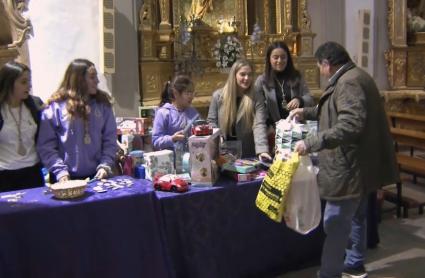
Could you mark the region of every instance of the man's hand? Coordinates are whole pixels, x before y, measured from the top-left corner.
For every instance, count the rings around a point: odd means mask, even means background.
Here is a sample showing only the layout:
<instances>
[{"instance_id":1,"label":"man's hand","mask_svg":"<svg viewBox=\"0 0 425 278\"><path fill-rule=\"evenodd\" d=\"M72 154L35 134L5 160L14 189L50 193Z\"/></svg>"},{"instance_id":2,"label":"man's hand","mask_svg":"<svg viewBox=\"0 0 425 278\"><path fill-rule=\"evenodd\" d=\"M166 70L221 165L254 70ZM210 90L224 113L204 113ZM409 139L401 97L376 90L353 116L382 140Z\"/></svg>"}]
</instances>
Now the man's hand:
<instances>
[{"instance_id":1,"label":"man's hand","mask_svg":"<svg viewBox=\"0 0 425 278\"><path fill-rule=\"evenodd\" d=\"M301 140L296 142L294 147L294 151L297 152L301 155L306 155L307 153L307 148L305 143L304 140Z\"/></svg>"}]
</instances>

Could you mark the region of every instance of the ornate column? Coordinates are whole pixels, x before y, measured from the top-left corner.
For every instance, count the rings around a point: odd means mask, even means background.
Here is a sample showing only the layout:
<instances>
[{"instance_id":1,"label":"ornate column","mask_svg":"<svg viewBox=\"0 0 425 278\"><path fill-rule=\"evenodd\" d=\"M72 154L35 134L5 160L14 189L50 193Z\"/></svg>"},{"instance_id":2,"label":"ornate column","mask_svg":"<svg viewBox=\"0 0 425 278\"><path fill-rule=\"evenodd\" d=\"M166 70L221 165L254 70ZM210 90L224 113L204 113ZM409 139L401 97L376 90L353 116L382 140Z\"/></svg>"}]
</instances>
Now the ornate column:
<instances>
[{"instance_id":1,"label":"ornate column","mask_svg":"<svg viewBox=\"0 0 425 278\"><path fill-rule=\"evenodd\" d=\"M170 20L170 0L159 0L160 16L160 21L158 33L159 37L159 59L171 59L171 46L173 39L173 33L172 26Z\"/></svg>"},{"instance_id":2,"label":"ornate column","mask_svg":"<svg viewBox=\"0 0 425 278\"><path fill-rule=\"evenodd\" d=\"M300 28L300 40L296 48L296 49L300 56L305 57L309 57L313 56L313 39L315 35L311 30L311 19L307 7L307 0L300 0L299 16Z\"/></svg>"},{"instance_id":3,"label":"ornate column","mask_svg":"<svg viewBox=\"0 0 425 278\"><path fill-rule=\"evenodd\" d=\"M16 59L24 63L29 65L29 54L26 40L32 32L32 26L30 20L23 17L22 13L27 10L28 1L22 0L1 0L0 4L0 65L1 65L10 60Z\"/></svg>"},{"instance_id":4,"label":"ornate column","mask_svg":"<svg viewBox=\"0 0 425 278\"><path fill-rule=\"evenodd\" d=\"M406 22L407 14L407 7L406 0L388 0L388 32L390 44L390 49L385 52L385 58L387 62L387 67L389 83L392 89L397 89L406 88L407 58Z\"/></svg>"}]
</instances>

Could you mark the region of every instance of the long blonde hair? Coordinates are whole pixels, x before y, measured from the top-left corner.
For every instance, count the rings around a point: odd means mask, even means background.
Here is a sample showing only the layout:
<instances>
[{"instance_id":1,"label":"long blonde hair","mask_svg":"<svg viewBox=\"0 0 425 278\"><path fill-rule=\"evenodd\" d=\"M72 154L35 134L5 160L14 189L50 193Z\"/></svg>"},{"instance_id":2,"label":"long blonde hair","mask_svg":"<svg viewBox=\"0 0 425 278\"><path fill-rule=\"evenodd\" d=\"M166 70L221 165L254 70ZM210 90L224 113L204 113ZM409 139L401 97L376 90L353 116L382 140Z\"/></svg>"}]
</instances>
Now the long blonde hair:
<instances>
[{"instance_id":1,"label":"long blonde hair","mask_svg":"<svg viewBox=\"0 0 425 278\"><path fill-rule=\"evenodd\" d=\"M222 93L220 99L222 104L219 115L219 127L224 134L232 134L232 127L237 121L242 120L243 128L252 128L254 117L254 93L255 95L254 86L254 77L247 92L243 94L239 107L237 107L237 86L236 75L241 68L248 65L253 71L254 69L252 65L249 61L242 59L235 62L231 68L228 78L222 90Z\"/></svg>"}]
</instances>

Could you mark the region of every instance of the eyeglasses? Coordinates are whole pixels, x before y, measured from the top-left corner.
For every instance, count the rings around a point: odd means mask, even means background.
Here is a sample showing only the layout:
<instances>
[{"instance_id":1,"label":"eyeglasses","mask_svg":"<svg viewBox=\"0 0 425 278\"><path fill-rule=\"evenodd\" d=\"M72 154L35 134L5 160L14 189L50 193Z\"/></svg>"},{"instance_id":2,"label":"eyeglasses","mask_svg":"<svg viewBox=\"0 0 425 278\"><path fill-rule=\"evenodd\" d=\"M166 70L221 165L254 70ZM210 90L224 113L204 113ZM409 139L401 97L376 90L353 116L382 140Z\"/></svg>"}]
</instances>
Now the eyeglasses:
<instances>
[{"instance_id":1,"label":"eyeglasses","mask_svg":"<svg viewBox=\"0 0 425 278\"><path fill-rule=\"evenodd\" d=\"M183 91L185 92L181 93L186 96L191 96L195 97L196 96L196 92Z\"/></svg>"}]
</instances>

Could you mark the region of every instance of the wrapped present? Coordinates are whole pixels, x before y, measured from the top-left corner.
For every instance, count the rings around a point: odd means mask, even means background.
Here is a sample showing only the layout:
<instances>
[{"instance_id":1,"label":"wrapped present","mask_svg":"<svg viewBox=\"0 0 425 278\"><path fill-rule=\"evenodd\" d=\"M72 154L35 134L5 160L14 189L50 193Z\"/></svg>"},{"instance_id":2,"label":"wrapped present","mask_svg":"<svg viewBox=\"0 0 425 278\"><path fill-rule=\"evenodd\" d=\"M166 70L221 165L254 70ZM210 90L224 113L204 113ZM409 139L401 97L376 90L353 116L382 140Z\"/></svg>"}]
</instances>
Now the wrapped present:
<instances>
[{"instance_id":1,"label":"wrapped present","mask_svg":"<svg viewBox=\"0 0 425 278\"><path fill-rule=\"evenodd\" d=\"M174 167L174 155L173 151L169 150L162 150L154 152L144 153L144 158L146 166L146 179L153 180L157 176L161 176L165 174L171 174L175 172Z\"/></svg>"},{"instance_id":2,"label":"wrapped present","mask_svg":"<svg viewBox=\"0 0 425 278\"><path fill-rule=\"evenodd\" d=\"M297 123L294 121L290 121L283 119L276 123L275 144L275 149L276 153L280 153L285 157L289 156L294 149L296 142L305 138L306 137L307 131L304 125L305 124Z\"/></svg>"},{"instance_id":3,"label":"wrapped present","mask_svg":"<svg viewBox=\"0 0 425 278\"><path fill-rule=\"evenodd\" d=\"M117 134L120 135L128 134L139 135L143 135L148 134L149 129L152 124L152 120L148 118L126 117L116 117L117 130Z\"/></svg>"},{"instance_id":4,"label":"wrapped present","mask_svg":"<svg viewBox=\"0 0 425 278\"><path fill-rule=\"evenodd\" d=\"M259 161L254 159L250 160L251 159L238 159L232 162L225 163L222 167L223 170L231 171L232 172L243 173L243 174L252 172L257 170L257 169L260 165Z\"/></svg>"},{"instance_id":5,"label":"wrapped present","mask_svg":"<svg viewBox=\"0 0 425 278\"><path fill-rule=\"evenodd\" d=\"M190 136L188 142L190 155L191 173L192 182L194 186L199 185L206 186L211 185L217 180L218 176L218 168L215 160L218 158L219 154L220 133L219 129L214 129L212 135L206 136Z\"/></svg>"}]
</instances>

